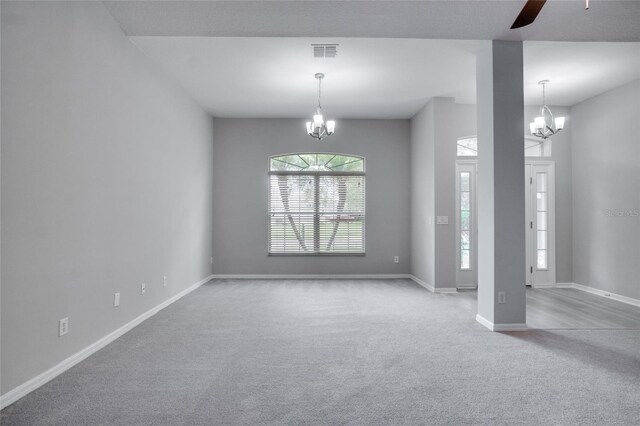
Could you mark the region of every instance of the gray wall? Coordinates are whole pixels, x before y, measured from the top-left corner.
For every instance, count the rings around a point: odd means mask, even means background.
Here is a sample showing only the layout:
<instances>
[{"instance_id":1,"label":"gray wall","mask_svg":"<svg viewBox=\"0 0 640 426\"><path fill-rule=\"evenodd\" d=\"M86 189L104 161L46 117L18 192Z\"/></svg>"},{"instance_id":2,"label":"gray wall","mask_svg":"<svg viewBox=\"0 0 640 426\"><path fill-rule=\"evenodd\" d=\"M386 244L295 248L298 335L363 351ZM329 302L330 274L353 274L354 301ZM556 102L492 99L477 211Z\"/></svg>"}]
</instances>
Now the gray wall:
<instances>
[{"instance_id":1,"label":"gray wall","mask_svg":"<svg viewBox=\"0 0 640 426\"><path fill-rule=\"evenodd\" d=\"M457 147L456 143L457 131L453 124L456 120L456 108L453 98L434 98L434 137L435 148L434 152L435 160L434 168L435 172L435 216L448 216L448 225L435 225L435 276L434 287L456 288L456 236L455 207L456 203L455 190L455 161L457 153Z\"/></svg>"},{"instance_id":2,"label":"gray wall","mask_svg":"<svg viewBox=\"0 0 640 426\"><path fill-rule=\"evenodd\" d=\"M214 255L214 274L389 274L408 273L410 269L409 218L409 122L405 120L338 120L336 133L320 143L305 134L303 119L215 119L216 135L214 145L214 198L221 201L215 203L213 215ZM268 156L292 152L336 152L364 156L366 171L366 256L296 257L267 257L267 226ZM400 264L393 264L394 255L400 256Z\"/></svg>"},{"instance_id":3,"label":"gray wall","mask_svg":"<svg viewBox=\"0 0 640 426\"><path fill-rule=\"evenodd\" d=\"M211 253L213 120L155 69L128 40L100 2L37 3L27 2L2 2L2 117L1 211L2 221L1 390L3 394L53 366L210 274L209 258ZM58 337L58 319L69 316L69 335ZM121 292L121 307L113 308L114 292ZM140 295L140 283L147 283L147 294ZM168 275L168 287L162 287L163 276Z\"/></svg>"},{"instance_id":4,"label":"gray wall","mask_svg":"<svg viewBox=\"0 0 640 426\"><path fill-rule=\"evenodd\" d=\"M456 104L452 111L447 98L434 98L411 119L411 158L412 258L412 275L437 287L455 287L455 164L456 158L455 140L461 137L477 135L477 105ZM558 282L571 282L573 278L572 205L571 114L570 108L550 106L555 115L567 117L567 125L564 130L553 138L552 156L544 158L555 161L556 171L556 277ZM450 226L428 225L428 216L449 215ZM525 110L525 130L528 134L528 124L539 112L539 107L527 106ZM442 128L452 130L448 132Z\"/></svg>"},{"instance_id":5,"label":"gray wall","mask_svg":"<svg viewBox=\"0 0 640 426\"><path fill-rule=\"evenodd\" d=\"M466 104L455 104L455 114L453 126L455 131L455 138L458 138L477 135L477 109L476 105ZM457 155L457 148L454 154Z\"/></svg>"},{"instance_id":6,"label":"gray wall","mask_svg":"<svg viewBox=\"0 0 640 426\"><path fill-rule=\"evenodd\" d=\"M640 105L640 79L577 104L571 108L573 175L573 282L640 300Z\"/></svg>"},{"instance_id":7,"label":"gray wall","mask_svg":"<svg viewBox=\"0 0 640 426\"><path fill-rule=\"evenodd\" d=\"M455 216L455 163L457 157L456 138L476 135L476 105L467 105L455 104L453 98L433 98L411 119L411 139L412 249L412 275L437 288L449 288L456 287ZM435 216L449 216L449 225L435 225Z\"/></svg>"},{"instance_id":8,"label":"gray wall","mask_svg":"<svg viewBox=\"0 0 640 426\"><path fill-rule=\"evenodd\" d=\"M435 282L435 228L434 224L435 212L435 153L434 112L434 103L431 99L411 120L411 135L410 139L411 159L411 274L417 278L433 286Z\"/></svg>"}]
</instances>

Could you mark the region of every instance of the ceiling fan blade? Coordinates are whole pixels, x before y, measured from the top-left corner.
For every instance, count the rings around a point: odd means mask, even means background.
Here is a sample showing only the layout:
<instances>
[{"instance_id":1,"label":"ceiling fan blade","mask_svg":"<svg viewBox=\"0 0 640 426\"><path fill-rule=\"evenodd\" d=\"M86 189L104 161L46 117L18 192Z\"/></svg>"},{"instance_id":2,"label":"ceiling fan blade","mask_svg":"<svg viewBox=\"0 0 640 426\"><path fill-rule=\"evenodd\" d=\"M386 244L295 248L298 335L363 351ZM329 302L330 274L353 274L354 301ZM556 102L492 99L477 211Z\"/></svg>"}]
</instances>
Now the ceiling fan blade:
<instances>
[{"instance_id":1,"label":"ceiling fan blade","mask_svg":"<svg viewBox=\"0 0 640 426\"><path fill-rule=\"evenodd\" d=\"M546 1L547 0L528 0L519 14L510 29L515 29L531 24L536 18Z\"/></svg>"}]
</instances>

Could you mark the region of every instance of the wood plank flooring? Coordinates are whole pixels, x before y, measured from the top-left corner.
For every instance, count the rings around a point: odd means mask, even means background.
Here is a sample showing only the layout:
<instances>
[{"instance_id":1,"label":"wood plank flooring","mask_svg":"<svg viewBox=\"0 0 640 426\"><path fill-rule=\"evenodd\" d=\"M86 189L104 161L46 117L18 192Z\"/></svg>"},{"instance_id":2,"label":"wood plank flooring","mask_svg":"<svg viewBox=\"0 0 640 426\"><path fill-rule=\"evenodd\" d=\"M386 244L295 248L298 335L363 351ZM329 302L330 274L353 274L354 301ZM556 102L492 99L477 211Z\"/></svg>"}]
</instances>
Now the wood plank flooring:
<instances>
[{"instance_id":1,"label":"wood plank flooring","mask_svg":"<svg viewBox=\"0 0 640 426\"><path fill-rule=\"evenodd\" d=\"M594 295L575 289L527 289L527 326L532 329L617 329L640 330L640 308L600 296ZM464 291L452 296L460 298L461 305L467 310L475 313L477 309L477 291Z\"/></svg>"}]
</instances>

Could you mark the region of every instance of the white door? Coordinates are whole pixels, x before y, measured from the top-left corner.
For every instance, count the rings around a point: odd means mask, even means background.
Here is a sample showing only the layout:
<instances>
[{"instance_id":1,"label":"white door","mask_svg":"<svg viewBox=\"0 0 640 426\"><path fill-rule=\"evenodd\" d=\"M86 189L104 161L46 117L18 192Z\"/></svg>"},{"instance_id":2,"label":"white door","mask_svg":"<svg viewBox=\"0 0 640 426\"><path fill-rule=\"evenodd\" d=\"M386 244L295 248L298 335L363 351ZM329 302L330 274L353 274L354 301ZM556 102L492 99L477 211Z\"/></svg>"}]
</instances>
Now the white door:
<instances>
[{"instance_id":1,"label":"white door","mask_svg":"<svg viewBox=\"0 0 640 426\"><path fill-rule=\"evenodd\" d=\"M531 161L525 162L526 244L526 285L540 288L555 286L556 281L555 262L555 186L553 161ZM457 160L456 165L456 283L458 288L477 288L477 231L476 196L477 160Z\"/></svg>"},{"instance_id":2,"label":"white door","mask_svg":"<svg viewBox=\"0 0 640 426\"><path fill-rule=\"evenodd\" d=\"M526 239L527 263L526 284L535 287L552 287L556 285L555 270L555 197L554 163L549 161L542 161L538 162L529 162L525 164L526 212Z\"/></svg>"},{"instance_id":3,"label":"white door","mask_svg":"<svg viewBox=\"0 0 640 426\"><path fill-rule=\"evenodd\" d=\"M457 160L456 165L456 284L458 288L477 288L477 249L476 180L477 160Z\"/></svg>"}]
</instances>

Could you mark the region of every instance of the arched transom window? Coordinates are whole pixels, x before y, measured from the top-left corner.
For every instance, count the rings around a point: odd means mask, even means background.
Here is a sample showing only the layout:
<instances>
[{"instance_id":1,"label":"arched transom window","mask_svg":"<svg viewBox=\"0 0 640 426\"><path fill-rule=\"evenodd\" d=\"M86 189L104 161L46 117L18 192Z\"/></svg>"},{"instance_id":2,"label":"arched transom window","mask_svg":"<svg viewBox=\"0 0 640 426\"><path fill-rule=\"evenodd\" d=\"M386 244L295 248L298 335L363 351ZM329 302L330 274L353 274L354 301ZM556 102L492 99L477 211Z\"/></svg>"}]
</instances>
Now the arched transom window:
<instances>
[{"instance_id":1,"label":"arched transom window","mask_svg":"<svg viewBox=\"0 0 640 426\"><path fill-rule=\"evenodd\" d=\"M270 157L269 182L269 254L294 254L311 255L334 254L365 254L365 179L364 158L350 155L327 153L296 153Z\"/></svg>"}]
</instances>

